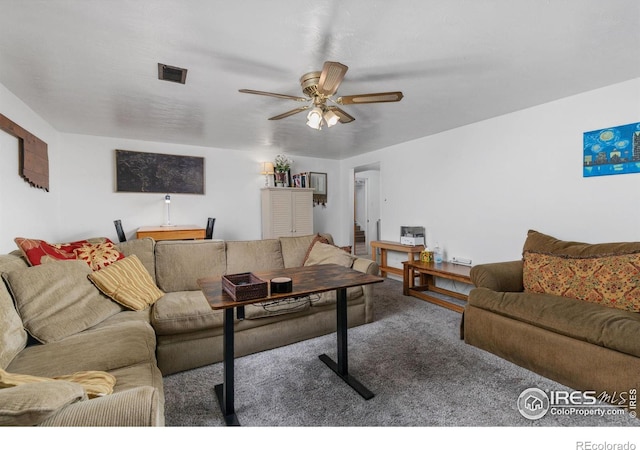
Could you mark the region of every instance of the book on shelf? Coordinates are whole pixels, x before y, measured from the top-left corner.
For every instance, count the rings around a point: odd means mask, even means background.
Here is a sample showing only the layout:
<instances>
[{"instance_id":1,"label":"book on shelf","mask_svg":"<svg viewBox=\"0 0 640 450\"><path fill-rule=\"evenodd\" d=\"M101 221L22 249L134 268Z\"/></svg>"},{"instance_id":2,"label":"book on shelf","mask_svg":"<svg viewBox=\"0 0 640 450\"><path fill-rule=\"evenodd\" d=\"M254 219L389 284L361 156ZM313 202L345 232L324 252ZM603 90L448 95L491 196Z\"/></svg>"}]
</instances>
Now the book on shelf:
<instances>
[{"instance_id":1,"label":"book on shelf","mask_svg":"<svg viewBox=\"0 0 640 450\"><path fill-rule=\"evenodd\" d=\"M309 182L309 172L304 172L292 175L292 187L301 188L306 188L310 187Z\"/></svg>"}]
</instances>

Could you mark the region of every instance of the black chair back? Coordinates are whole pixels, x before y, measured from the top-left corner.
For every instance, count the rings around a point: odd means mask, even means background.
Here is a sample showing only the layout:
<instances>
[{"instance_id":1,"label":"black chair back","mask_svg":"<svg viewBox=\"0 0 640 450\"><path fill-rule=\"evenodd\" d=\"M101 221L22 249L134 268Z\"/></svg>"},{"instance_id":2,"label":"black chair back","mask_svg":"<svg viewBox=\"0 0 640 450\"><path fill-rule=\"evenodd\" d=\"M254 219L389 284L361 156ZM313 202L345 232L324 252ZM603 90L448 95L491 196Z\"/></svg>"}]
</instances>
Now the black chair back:
<instances>
[{"instance_id":1,"label":"black chair back","mask_svg":"<svg viewBox=\"0 0 640 450\"><path fill-rule=\"evenodd\" d=\"M212 239L213 237L213 233L215 221L217 219L209 217L207 223L205 239Z\"/></svg>"},{"instance_id":2,"label":"black chair back","mask_svg":"<svg viewBox=\"0 0 640 450\"><path fill-rule=\"evenodd\" d=\"M117 219L119 220L114 220L114 223L116 230L118 236L119 242L126 242L126 236L124 232L122 227L121 220Z\"/></svg>"}]
</instances>

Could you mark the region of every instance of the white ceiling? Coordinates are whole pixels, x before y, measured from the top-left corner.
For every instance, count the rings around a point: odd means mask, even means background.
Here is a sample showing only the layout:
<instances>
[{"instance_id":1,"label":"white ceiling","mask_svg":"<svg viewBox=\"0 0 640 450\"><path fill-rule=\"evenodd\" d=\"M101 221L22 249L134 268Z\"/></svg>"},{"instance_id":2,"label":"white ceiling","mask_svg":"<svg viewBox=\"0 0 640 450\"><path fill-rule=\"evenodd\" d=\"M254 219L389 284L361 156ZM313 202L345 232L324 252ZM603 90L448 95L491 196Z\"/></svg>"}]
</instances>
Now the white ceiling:
<instances>
[{"instance_id":1,"label":"white ceiling","mask_svg":"<svg viewBox=\"0 0 640 450\"><path fill-rule=\"evenodd\" d=\"M0 82L61 132L110 136L242 150L270 149L287 154L342 159L640 76L640 0L323 0L227 1L193 0L0 0ZM304 112L275 122L266 119L302 105L294 101L240 93L242 88L302 96L298 79L303 73L321 69L325 60L338 61L350 67L337 95L346 95L401 90L405 96L402 102L343 106L357 120L318 131L307 128ZM188 68L186 85L157 80L157 63Z\"/></svg>"}]
</instances>

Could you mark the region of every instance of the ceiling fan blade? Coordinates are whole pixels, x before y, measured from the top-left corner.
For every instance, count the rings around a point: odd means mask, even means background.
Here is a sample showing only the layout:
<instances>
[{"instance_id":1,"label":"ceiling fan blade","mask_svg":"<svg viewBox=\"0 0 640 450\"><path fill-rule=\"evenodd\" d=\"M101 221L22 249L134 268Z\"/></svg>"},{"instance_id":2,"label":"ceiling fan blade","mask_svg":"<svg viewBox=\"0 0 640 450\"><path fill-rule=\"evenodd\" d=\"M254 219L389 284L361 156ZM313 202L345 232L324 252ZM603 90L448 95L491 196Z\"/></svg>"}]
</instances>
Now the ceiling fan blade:
<instances>
[{"instance_id":1,"label":"ceiling fan blade","mask_svg":"<svg viewBox=\"0 0 640 450\"><path fill-rule=\"evenodd\" d=\"M310 100L309 98L293 96L284 94L273 93L261 91L246 89L240 89L239 92L244 93L254 94L267 96L298 101L302 102L306 102Z\"/></svg>"},{"instance_id":2,"label":"ceiling fan blade","mask_svg":"<svg viewBox=\"0 0 640 450\"><path fill-rule=\"evenodd\" d=\"M295 114L299 113L309 108L311 106L309 105L301 107L300 107L281 114L272 117L267 120L277 120L288 117Z\"/></svg>"},{"instance_id":3,"label":"ceiling fan blade","mask_svg":"<svg viewBox=\"0 0 640 450\"><path fill-rule=\"evenodd\" d=\"M336 99L336 103L343 105L350 104L370 103L387 102L395 102L400 101L403 97L402 92L398 91L394 92L377 93L367 94L363 94L347 96L343 96Z\"/></svg>"},{"instance_id":4,"label":"ceiling fan blade","mask_svg":"<svg viewBox=\"0 0 640 450\"><path fill-rule=\"evenodd\" d=\"M350 115L343 110L339 108L334 106L331 106L327 108L327 109L335 113L339 118L339 122L342 123L347 123L351 122L355 120L355 118Z\"/></svg>"},{"instance_id":5,"label":"ceiling fan blade","mask_svg":"<svg viewBox=\"0 0 640 450\"><path fill-rule=\"evenodd\" d=\"M325 61L318 83L318 93L328 96L335 94L345 75L349 67L338 62Z\"/></svg>"}]
</instances>

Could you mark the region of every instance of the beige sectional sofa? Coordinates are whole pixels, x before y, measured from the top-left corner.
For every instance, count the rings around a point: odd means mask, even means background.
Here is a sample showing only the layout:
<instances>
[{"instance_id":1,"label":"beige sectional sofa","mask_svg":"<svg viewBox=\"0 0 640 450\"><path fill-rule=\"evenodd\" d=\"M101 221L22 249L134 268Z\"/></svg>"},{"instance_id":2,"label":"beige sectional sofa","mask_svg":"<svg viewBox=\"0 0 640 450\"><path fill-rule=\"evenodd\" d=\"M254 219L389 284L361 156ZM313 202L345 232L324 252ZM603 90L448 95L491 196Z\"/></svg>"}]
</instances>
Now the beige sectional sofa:
<instances>
[{"instance_id":1,"label":"beige sectional sofa","mask_svg":"<svg viewBox=\"0 0 640 450\"><path fill-rule=\"evenodd\" d=\"M314 262L330 262L338 248L318 241L318 235L298 237L250 241L154 241L149 238L120 243L115 246L125 257L135 255L164 295L149 307L137 311L126 308L107 297L87 278L92 269L83 261L57 261L31 267L18 251L0 257L0 268L4 281L0 286L0 368L4 373L45 377L44 381L0 389L0 425L82 426L158 426L164 424L164 402L162 376L222 361L222 312L210 308L197 284L199 278L288 267L302 266L310 251L316 255ZM236 321L235 349L238 356L273 348L335 331L335 294L326 293L319 296L273 305L246 306L244 319ZM76 383L56 378L85 371L96 371L113 375L116 383L111 394L89 399L86 391ZM348 289L349 327L370 322L373 317L373 285ZM372 274L378 274L378 265L370 260L353 257L347 259L354 270ZM332 244L331 236L323 237Z\"/></svg>"},{"instance_id":2,"label":"beige sectional sofa","mask_svg":"<svg viewBox=\"0 0 640 450\"><path fill-rule=\"evenodd\" d=\"M522 260L477 265L471 269L471 278L477 288L471 290L463 317L462 331L465 342L485 350L574 389L584 391L595 391L601 400L635 409L635 400L640 384L640 242L592 244L561 240L530 229L525 242Z\"/></svg>"}]
</instances>

